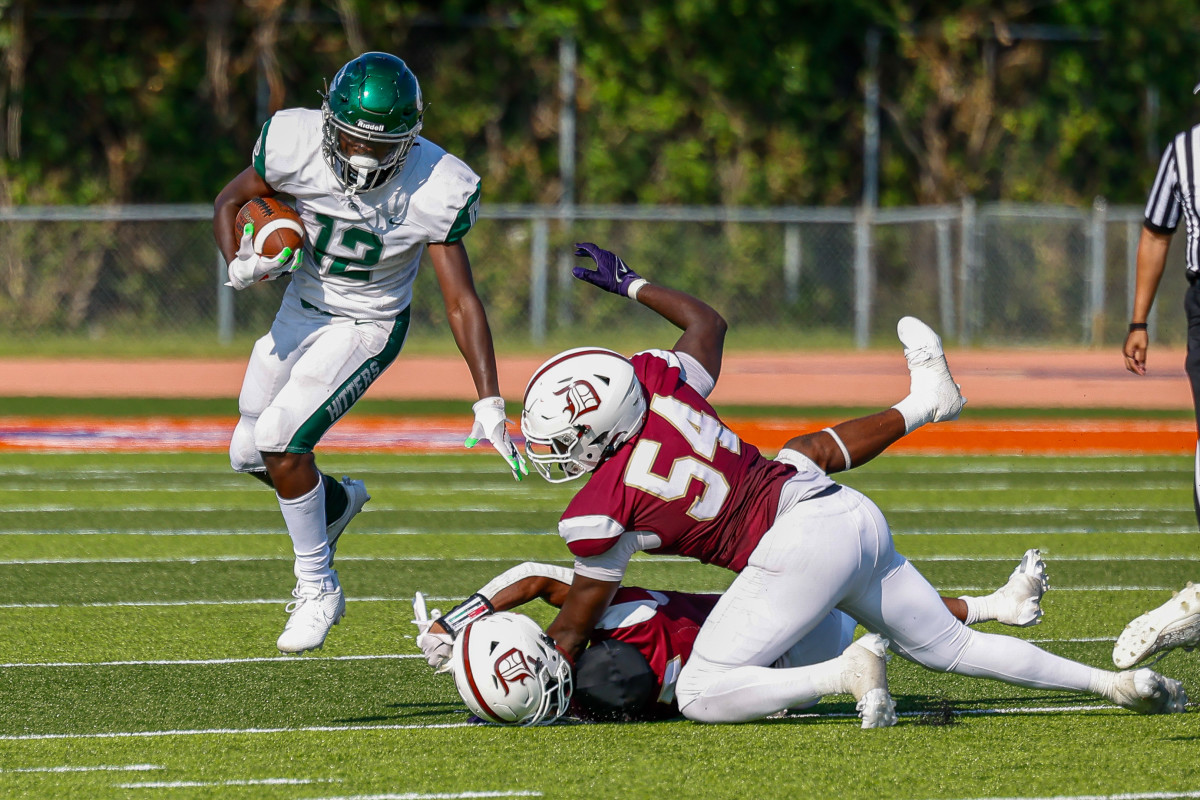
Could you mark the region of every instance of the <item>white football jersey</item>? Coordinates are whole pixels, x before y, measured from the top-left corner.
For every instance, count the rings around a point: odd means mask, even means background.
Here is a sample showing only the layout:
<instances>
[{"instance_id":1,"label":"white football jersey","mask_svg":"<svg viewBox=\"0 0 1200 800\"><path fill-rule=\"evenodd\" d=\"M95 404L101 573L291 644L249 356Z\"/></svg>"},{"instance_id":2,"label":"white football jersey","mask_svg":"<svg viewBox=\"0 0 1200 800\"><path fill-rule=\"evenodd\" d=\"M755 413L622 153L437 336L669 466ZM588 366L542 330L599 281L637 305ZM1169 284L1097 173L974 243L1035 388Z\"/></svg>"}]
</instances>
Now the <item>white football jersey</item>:
<instances>
[{"instance_id":1,"label":"white football jersey","mask_svg":"<svg viewBox=\"0 0 1200 800\"><path fill-rule=\"evenodd\" d=\"M279 192L293 196L306 230L304 266L292 274L284 302L299 300L327 313L359 319L393 319L409 305L421 256L427 243L452 243L462 238L477 219L481 179L464 162L422 137L416 138L401 172L376 189L348 197L322 156L322 112L314 109L286 109L278 112L264 125L253 154L253 166L266 183Z\"/></svg>"}]
</instances>

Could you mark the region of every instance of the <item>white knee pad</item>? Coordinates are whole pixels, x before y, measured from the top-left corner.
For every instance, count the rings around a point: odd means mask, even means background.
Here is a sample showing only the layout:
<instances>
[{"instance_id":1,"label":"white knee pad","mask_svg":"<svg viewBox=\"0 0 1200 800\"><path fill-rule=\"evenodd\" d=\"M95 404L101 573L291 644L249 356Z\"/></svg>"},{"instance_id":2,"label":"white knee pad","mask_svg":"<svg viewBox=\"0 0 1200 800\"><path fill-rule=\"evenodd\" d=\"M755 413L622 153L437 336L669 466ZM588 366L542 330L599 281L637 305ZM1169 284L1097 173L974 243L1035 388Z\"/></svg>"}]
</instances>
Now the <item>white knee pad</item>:
<instances>
[{"instance_id":1,"label":"white knee pad","mask_svg":"<svg viewBox=\"0 0 1200 800\"><path fill-rule=\"evenodd\" d=\"M255 424L253 430L253 443L257 451L271 453L278 453L285 452L288 444L296 431L290 422L291 416L288 412L278 406L273 405L265 409Z\"/></svg>"},{"instance_id":2,"label":"white knee pad","mask_svg":"<svg viewBox=\"0 0 1200 800\"><path fill-rule=\"evenodd\" d=\"M710 681L710 677L703 670L691 668L693 662L689 661L684 666L677 681L675 691L676 700L681 713L687 718L692 719L688 714L687 709L690 704L701 696Z\"/></svg>"},{"instance_id":3,"label":"white knee pad","mask_svg":"<svg viewBox=\"0 0 1200 800\"><path fill-rule=\"evenodd\" d=\"M230 461L232 469L237 472L252 472L261 471L265 469L260 453L254 443L254 432L255 420L244 416L239 419L232 436L229 449Z\"/></svg>"}]
</instances>

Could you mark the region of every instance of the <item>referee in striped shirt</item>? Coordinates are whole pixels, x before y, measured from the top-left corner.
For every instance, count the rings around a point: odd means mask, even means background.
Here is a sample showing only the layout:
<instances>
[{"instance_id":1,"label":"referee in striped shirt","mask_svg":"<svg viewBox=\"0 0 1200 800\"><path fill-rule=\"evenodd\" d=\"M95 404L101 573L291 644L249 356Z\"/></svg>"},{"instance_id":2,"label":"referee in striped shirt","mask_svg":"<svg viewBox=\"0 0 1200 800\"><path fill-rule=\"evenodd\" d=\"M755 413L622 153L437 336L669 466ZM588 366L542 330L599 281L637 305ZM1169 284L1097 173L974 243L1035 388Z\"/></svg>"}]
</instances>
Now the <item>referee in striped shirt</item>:
<instances>
[{"instance_id":1,"label":"referee in striped shirt","mask_svg":"<svg viewBox=\"0 0 1200 800\"><path fill-rule=\"evenodd\" d=\"M1200 525L1200 189L1200 124L1176 135L1166 147L1148 200L1136 258L1136 278L1132 317L1123 349L1126 368L1137 375L1145 375L1148 343L1147 321L1164 269L1170 243L1181 217L1185 218L1187 231L1186 260L1186 275L1189 285L1183 301L1188 323L1187 353L1185 367L1191 386L1197 421L1198 436L1193 487L1194 508ZM1200 85L1196 85L1193 94L1200 93Z\"/></svg>"}]
</instances>

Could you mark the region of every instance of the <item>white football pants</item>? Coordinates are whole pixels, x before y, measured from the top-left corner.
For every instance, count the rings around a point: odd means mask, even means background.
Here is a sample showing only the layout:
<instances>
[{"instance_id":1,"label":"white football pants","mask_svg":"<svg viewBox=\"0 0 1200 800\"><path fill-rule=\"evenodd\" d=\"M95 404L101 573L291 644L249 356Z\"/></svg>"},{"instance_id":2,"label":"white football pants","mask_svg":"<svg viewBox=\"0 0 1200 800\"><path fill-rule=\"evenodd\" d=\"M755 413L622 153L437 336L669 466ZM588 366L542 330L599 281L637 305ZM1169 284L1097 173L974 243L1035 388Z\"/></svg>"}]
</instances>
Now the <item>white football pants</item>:
<instances>
[{"instance_id":1,"label":"white football pants","mask_svg":"<svg viewBox=\"0 0 1200 800\"><path fill-rule=\"evenodd\" d=\"M264 470L261 453L310 453L328 429L352 407L371 384L398 355L407 333L409 315L407 309L396 321L357 321L301 307L289 292L268 333L255 343L238 400L240 417L231 440L230 457L233 470L243 472Z\"/></svg>"},{"instance_id":2,"label":"white football pants","mask_svg":"<svg viewBox=\"0 0 1200 800\"><path fill-rule=\"evenodd\" d=\"M894 548L888 524L877 506L860 492L844 486L834 493L784 506L744 568L702 626L690 658L681 673L676 693L681 711L690 719L706 722L743 722L808 703L828 690L836 664L775 668L768 666L827 619L836 607L873 631L890 638L892 650L932 670L991 678L1031 688L1089 691L1106 684L1110 674L1051 654L1015 637L980 633L963 625L945 607L936 589Z\"/></svg>"}]
</instances>

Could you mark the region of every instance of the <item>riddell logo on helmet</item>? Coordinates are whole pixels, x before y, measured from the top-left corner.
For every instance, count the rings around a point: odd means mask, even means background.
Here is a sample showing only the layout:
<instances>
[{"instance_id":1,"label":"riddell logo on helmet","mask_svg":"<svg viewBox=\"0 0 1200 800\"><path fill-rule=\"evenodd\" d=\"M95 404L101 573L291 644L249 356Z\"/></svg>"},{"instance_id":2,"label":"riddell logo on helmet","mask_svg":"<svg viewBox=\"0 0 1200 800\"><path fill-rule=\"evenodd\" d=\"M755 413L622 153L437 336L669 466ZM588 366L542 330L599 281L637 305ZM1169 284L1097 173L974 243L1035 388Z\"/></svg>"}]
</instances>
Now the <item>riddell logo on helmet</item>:
<instances>
[{"instance_id":1,"label":"riddell logo on helmet","mask_svg":"<svg viewBox=\"0 0 1200 800\"><path fill-rule=\"evenodd\" d=\"M385 130L385 125L378 123L371 122L359 119L361 120L356 120L356 126L365 129L372 131L380 132Z\"/></svg>"},{"instance_id":2,"label":"riddell logo on helmet","mask_svg":"<svg viewBox=\"0 0 1200 800\"><path fill-rule=\"evenodd\" d=\"M506 696L509 692L509 684L514 683L522 684L526 679L533 679L533 674L526 661L526 655L516 648L512 648L495 660L495 675L504 690Z\"/></svg>"},{"instance_id":3,"label":"riddell logo on helmet","mask_svg":"<svg viewBox=\"0 0 1200 800\"><path fill-rule=\"evenodd\" d=\"M583 414L598 410L600 406L600 400L593 386L585 380L578 380L570 385L554 393L556 396L565 395L566 410L571 413L571 422L573 423Z\"/></svg>"}]
</instances>

